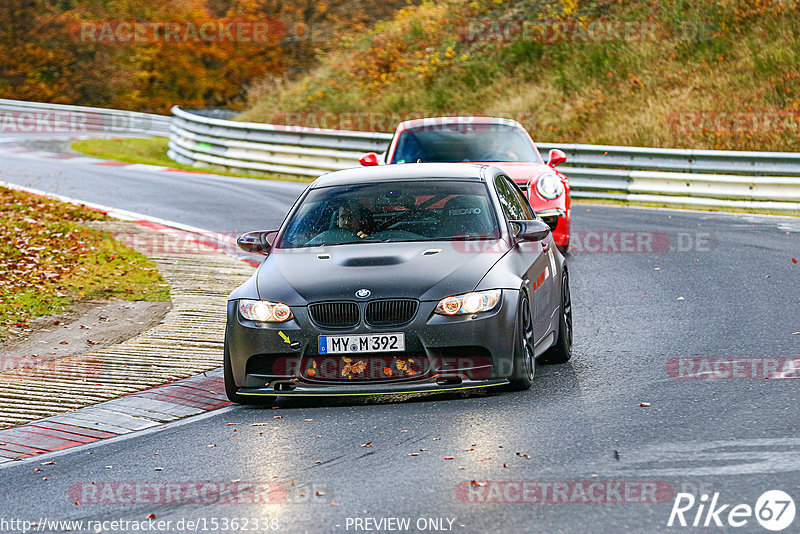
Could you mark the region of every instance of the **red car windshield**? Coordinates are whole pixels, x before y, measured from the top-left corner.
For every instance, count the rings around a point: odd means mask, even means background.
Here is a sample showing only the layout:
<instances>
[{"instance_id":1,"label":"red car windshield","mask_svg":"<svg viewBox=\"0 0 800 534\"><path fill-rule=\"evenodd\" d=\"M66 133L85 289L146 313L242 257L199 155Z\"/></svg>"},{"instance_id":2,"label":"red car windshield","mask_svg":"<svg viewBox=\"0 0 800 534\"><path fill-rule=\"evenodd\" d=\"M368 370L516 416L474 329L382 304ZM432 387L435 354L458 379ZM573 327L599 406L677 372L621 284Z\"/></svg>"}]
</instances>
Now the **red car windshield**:
<instances>
[{"instance_id":1,"label":"red car windshield","mask_svg":"<svg viewBox=\"0 0 800 534\"><path fill-rule=\"evenodd\" d=\"M390 163L445 162L520 162L542 163L527 134L517 126L502 124L439 124L435 125L410 128L400 133L394 154Z\"/></svg>"}]
</instances>

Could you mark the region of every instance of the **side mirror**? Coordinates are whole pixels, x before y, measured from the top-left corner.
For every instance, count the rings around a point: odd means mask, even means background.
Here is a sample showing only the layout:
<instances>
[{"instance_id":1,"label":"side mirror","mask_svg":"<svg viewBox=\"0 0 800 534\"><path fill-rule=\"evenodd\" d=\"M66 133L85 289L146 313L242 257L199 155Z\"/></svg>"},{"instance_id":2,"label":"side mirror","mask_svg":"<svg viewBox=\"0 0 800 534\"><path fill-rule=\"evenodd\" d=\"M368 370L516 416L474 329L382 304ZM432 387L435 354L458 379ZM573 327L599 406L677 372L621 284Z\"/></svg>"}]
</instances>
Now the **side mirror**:
<instances>
[{"instance_id":1,"label":"side mirror","mask_svg":"<svg viewBox=\"0 0 800 534\"><path fill-rule=\"evenodd\" d=\"M277 231L253 231L241 235L237 240L237 246L242 250L249 253L254 253L268 255L272 247L272 245L277 234Z\"/></svg>"},{"instance_id":2,"label":"side mirror","mask_svg":"<svg viewBox=\"0 0 800 534\"><path fill-rule=\"evenodd\" d=\"M512 229L514 232L514 238L518 241L524 241L537 242L547 238L551 231L549 225L543 221L537 219L535 220L527 220L511 221Z\"/></svg>"},{"instance_id":3,"label":"side mirror","mask_svg":"<svg viewBox=\"0 0 800 534\"><path fill-rule=\"evenodd\" d=\"M565 152L559 149L551 149L549 153L549 160L547 165L553 168L567 160L567 156L566 156Z\"/></svg>"},{"instance_id":4,"label":"side mirror","mask_svg":"<svg viewBox=\"0 0 800 534\"><path fill-rule=\"evenodd\" d=\"M362 166L374 166L379 165L379 157L375 152L371 152L364 155L359 161Z\"/></svg>"}]
</instances>

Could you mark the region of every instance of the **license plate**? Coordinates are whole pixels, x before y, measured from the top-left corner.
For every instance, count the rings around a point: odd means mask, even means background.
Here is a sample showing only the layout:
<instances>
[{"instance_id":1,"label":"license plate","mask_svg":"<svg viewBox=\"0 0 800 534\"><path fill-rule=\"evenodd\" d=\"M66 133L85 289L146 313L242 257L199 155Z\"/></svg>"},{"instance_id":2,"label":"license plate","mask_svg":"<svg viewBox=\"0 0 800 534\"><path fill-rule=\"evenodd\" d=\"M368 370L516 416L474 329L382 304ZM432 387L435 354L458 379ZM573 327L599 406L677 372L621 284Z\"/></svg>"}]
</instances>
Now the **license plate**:
<instances>
[{"instance_id":1,"label":"license plate","mask_svg":"<svg viewBox=\"0 0 800 534\"><path fill-rule=\"evenodd\" d=\"M319 336L318 341L319 354L363 353L386 352L400 352L405 350L405 341L403 333L387 333L385 334L355 335L347 336Z\"/></svg>"}]
</instances>

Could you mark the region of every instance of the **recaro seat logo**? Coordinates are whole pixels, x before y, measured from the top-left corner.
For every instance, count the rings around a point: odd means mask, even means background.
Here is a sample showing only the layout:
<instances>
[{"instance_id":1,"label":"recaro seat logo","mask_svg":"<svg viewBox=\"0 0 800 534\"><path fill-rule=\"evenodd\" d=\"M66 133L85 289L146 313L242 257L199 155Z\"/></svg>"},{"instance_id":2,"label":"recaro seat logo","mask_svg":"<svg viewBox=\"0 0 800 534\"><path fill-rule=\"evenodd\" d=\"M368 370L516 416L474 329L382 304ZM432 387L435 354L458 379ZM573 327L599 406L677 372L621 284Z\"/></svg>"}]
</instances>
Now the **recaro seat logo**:
<instances>
[{"instance_id":1,"label":"recaro seat logo","mask_svg":"<svg viewBox=\"0 0 800 534\"><path fill-rule=\"evenodd\" d=\"M795 504L791 496L780 490L770 490L763 493L756 501L754 507L744 503L735 505L719 503L720 494L716 491L710 499L708 494L702 494L698 500L690 493L677 493L667 524L668 527L677 526L705 527L714 526L721 527L728 526L736 528L748 525L753 517L764 528L771 531L782 531L792 524L795 518L796 512Z\"/></svg>"},{"instance_id":2,"label":"recaro seat logo","mask_svg":"<svg viewBox=\"0 0 800 534\"><path fill-rule=\"evenodd\" d=\"M459 215L476 214L480 214L482 210L479 208L461 208L459 209L453 209L449 210L449 215Z\"/></svg>"}]
</instances>

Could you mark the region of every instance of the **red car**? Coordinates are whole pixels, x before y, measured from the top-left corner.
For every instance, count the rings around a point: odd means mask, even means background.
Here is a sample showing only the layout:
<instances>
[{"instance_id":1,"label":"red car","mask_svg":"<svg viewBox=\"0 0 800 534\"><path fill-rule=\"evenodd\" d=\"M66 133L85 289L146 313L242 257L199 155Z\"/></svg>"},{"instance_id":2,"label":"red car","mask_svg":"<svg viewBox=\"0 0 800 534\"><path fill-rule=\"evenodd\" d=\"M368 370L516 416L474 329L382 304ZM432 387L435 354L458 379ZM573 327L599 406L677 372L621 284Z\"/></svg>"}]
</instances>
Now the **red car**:
<instances>
[{"instance_id":1,"label":"red car","mask_svg":"<svg viewBox=\"0 0 800 534\"><path fill-rule=\"evenodd\" d=\"M360 161L363 166L424 162L461 162L493 164L500 167L519 185L537 214L551 227L556 245L563 253L568 249L570 238L570 209L569 186L567 177L554 168L566 160L566 153L557 149L551 150L546 165L529 134L519 122L509 119L489 117L441 117L409 120L399 124L387 151L383 158L375 153L366 154Z\"/></svg>"}]
</instances>

